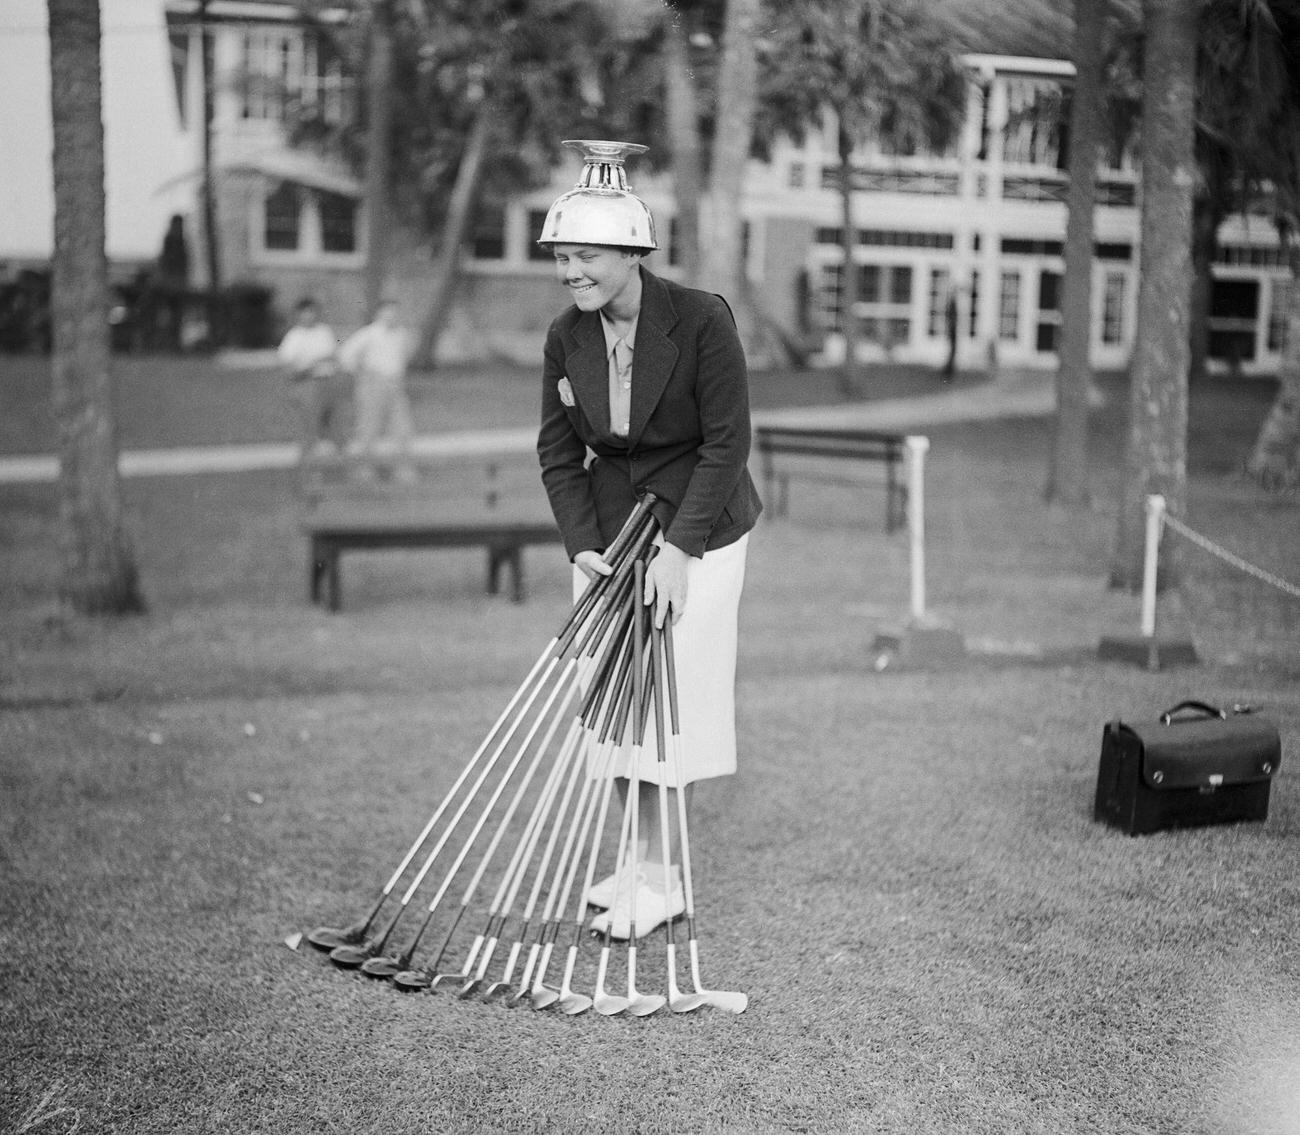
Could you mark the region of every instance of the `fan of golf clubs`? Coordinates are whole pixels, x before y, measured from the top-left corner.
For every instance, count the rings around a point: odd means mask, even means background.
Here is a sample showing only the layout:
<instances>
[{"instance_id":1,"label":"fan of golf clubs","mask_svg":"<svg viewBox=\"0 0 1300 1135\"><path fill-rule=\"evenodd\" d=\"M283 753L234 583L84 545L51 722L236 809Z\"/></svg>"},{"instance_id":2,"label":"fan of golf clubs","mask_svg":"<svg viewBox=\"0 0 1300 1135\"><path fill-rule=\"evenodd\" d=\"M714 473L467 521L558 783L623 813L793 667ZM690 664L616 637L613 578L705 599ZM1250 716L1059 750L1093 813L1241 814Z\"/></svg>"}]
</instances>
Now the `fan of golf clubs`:
<instances>
[{"instance_id":1,"label":"fan of golf clubs","mask_svg":"<svg viewBox=\"0 0 1300 1135\"><path fill-rule=\"evenodd\" d=\"M638 806L648 724L653 714L660 828L665 884L672 886L670 805L665 762L671 760L680 786L681 745L671 619L656 629L650 609L641 600L646 565L656 552L652 494L642 499L603 558L612 572L591 582L381 890L365 918L343 929L317 928L305 936L342 968L354 968L406 990L453 989L460 998L478 997L577 1014L593 1008L600 1014L650 1015L664 1006L685 1013L707 1005L740 1014L749 1004L744 992L708 990L701 983L685 793L674 791L691 988L679 987L675 920L666 922L666 995L637 990L636 885L630 887L625 994L610 988L613 910L602 932L592 995L574 989L590 891L602 851L618 757L630 747L628 786L617 843L613 878L636 880L639 841ZM427 880L433 892L414 931L399 945L398 927ZM474 902L498 852L506 861L485 911ZM465 917L472 911L484 918L466 949L458 949ZM435 924L443 936L425 965L416 958ZM564 956L558 985L547 983L548 973Z\"/></svg>"}]
</instances>

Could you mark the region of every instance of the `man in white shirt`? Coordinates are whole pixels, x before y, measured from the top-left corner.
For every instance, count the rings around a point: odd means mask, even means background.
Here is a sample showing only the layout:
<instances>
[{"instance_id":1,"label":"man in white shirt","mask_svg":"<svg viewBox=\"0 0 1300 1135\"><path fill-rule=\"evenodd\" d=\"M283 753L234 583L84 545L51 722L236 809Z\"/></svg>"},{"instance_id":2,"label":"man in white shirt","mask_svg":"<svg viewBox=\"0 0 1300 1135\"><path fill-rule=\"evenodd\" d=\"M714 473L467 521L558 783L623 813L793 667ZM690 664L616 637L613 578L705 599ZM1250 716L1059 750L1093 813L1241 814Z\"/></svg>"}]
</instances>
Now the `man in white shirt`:
<instances>
[{"instance_id":1,"label":"man in white shirt","mask_svg":"<svg viewBox=\"0 0 1300 1135\"><path fill-rule=\"evenodd\" d=\"M347 440L346 410L350 392L349 386L336 361L338 342L333 330L320 319L319 306L308 296L296 304L294 325L286 334L278 347L278 358L288 371L290 396L298 413L301 450L300 459L304 465L328 458L332 452L342 456Z\"/></svg>"},{"instance_id":2,"label":"man in white shirt","mask_svg":"<svg viewBox=\"0 0 1300 1135\"><path fill-rule=\"evenodd\" d=\"M401 323L399 306L392 300L384 300L378 305L373 321L352 335L340 349L339 358L344 368L355 376L356 387L357 425L355 447L362 461L362 476L375 477L381 442L391 443L395 456L394 477L400 482L411 482L417 478L410 454L413 432L409 401L405 386L406 372L414 352L413 337Z\"/></svg>"}]
</instances>

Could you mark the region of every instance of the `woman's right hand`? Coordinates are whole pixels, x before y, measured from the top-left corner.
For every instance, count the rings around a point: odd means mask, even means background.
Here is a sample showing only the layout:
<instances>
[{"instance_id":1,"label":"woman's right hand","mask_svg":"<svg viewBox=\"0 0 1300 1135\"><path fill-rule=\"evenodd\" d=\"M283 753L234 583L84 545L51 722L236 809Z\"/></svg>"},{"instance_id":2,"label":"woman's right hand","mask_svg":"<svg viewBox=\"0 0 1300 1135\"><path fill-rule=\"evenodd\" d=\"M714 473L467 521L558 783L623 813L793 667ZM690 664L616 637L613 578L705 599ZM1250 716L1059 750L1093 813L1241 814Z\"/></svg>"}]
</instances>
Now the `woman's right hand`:
<instances>
[{"instance_id":1,"label":"woman's right hand","mask_svg":"<svg viewBox=\"0 0 1300 1135\"><path fill-rule=\"evenodd\" d=\"M585 550L577 554L573 560L574 565L586 575L589 580L594 580L602 576L610 575L613 570L611 566L605 562L601 554L593 550Z\"/></svg>"}]
</instances>

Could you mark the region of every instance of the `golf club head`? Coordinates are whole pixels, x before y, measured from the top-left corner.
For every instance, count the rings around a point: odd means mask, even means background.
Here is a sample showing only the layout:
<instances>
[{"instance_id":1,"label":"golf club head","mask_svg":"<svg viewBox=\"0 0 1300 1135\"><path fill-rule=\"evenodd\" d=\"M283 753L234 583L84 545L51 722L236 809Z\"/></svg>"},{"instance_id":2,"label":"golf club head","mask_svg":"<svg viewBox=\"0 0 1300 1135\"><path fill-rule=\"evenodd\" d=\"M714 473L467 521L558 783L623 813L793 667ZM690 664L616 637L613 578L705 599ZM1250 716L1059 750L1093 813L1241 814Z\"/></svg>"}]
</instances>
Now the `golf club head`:
<instances>
[{"instance_id":1,"label":"golf club head","mask_svg":"<svg viewBox=\"0 0 1300 1135\"><path fill-rule=\"evenodd\" d=\"M444 971L432 976L430 983L430 989L437 990L440 986L454 982L458 982L463 983L468 975L461 971L448 972Z\"/></svg>"},{"instance_id":2,"label":"golf club head","mask_svg":"<svg viewBox=\"0 0 1300 1135\"><path fill-rule=\"evenodd\" d=\"M558 1008L567 1015L576 1015L586 1011L592 1007L594 999L570 990L568 993L559 995L558 1000Z\"/></svg>"},{"instance_id":3,"label":"golf club head","mask_svg":"<svg viewBox=\"0 0 1300 1135\"><path fill-rule=\"evenodd\" d=\"M367 975L378 979L389 978L407 969L410 961L394 956L379 956L367 959L361 966L361 972Z\"/></svg>"},{"instance_id":4,"label":"golf club head","mask_svg":"<svg viewBox=\"0 0 1300 1135\"><path fill-rule=\"evenodd\" d=\"M530 1002L535 1009L546 1009L561 999L561 992L537 981L530 989L528 995Z\"/></svg>"},{"instance_id":5,"label":"golf club head","mask_svg":"<svg viewBox=\"0 0 1300 1135\"><path fill-rule=\"evenodd\" d=\"M429 989L432 981L431 975L425 970L406 970L393 975L393 984L400 989L411 992Z\"/></svg>"},{"instance_id":6,"label":"golf club head","mask_svg":"<svg viewBox=\"0 0 1300 1135\"><path fill-rule=\"evenodd\" d=\"M508 981L504 980L491 983L482 993L482 998L486 1001L498 999L504 997L509 991L511 987Z\"/></svg>"},{"instance_id":7,"label":"golf club head","mask_svg":"<svg viewBox=\"0 0 1300 1135\"><path fill-rule=\"evenodd\" d=\"M693 994L684 993L675 987L670 987L668 1002L670 1010L675 1013L684 1013L694 1011L708 1003L708 999L705 995L697 993Z\"/></svg>"},{"instance_id":8,"label":"golf club head","mask_svg":"<svg viewBox=\"0 0 1300 1135\"><path fill-rule=\"evenodd\" d=\"M509 996L504 999L503 1004L508 1008L515 1009L531 999L531 991L527 988L518 988Z\"/></svg>"},{"instance_id":9,"label":"golf club head","mask_svg":"<svg viewBox=\"0 0 1300 1135\"><path fill-rule=\"evenodd\" d=\"M331 961L342 968L358 968L367 960L374 956L374 948L366 944L361 945L348 945L340 946L331 951L329 955Z\"/></svg>"},{"instance_id":10,"label":"golf club head","mask_svg":"<svg viewBox=\"0 0 1300 1135\"><path fill-rule=\"evenodd\" d=\"M699 990L699 995L705 997L705 1003L712 1007L736 1014L743 1013L748 1005L748 998L746 993L735 991L721 991Z\"/></svg>"},{"instance_id":11,"label":"golf club head","mask_svg":"<svg viewBox=\"0 0 1300 1135\"><path fill-rule=\"evenodd\" d=\"M648 1016L663 1008L667 1002L667 998L661 995L643 994L631 990L632 995L626 1010L634 1016L641 1017Z\"/></svg>"},{"instance_id":12,"label":"golf club head","mask_svg":"<svg viewBox=\"0 0 1300 1135\"><path fill-rule=\"evenodd\" d=\"M356 945L364 941L369 924L359 923L349 927L340 929L325 927L318 927L308 932L305 937L308 942L317 949L328 952L343 946Z\"/></svg>"},{"instance_id":13,"label":"golf club head","mask_svg":"<svg viewBox=\"0 0 1300 1135\"><path fill-rule=\"evenodd\" d=\"M480 989L482 982L480 978L471 978L462 985L456 992L456 996L461 999L467 999L472 996Z\"/></svg>"},{"instance_id":14,"label":"golf club head","mask_svg":"<svg viewBox=\"0 0 1300 1135\"><path fill-rule=\"evenodd\" d=\"M606 1016L617 1015L627 1010L632 1003L628 998L611 994L598 990L592 1001L592 1005L599 1014Z\"/></svg>"}]
</instances>

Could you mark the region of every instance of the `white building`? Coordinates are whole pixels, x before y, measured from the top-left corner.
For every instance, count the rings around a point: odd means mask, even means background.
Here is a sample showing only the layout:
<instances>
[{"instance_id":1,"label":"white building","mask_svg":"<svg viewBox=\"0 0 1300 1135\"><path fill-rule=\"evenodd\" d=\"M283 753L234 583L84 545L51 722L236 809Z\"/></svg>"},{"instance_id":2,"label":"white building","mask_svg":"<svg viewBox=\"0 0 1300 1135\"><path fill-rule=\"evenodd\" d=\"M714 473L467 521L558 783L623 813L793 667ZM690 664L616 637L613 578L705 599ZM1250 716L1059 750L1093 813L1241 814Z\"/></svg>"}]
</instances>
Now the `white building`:
<instances>
[{"instance_id":1,"label":"white building","mask_svg":"<svg viewBox=\"0 0 1300 1135\"><path fill-rule=\"evenodd\" d=\"M949 154L900 155L872 145L854 156L856 293L852 306L867 357L938 363L948 350L944 309L950 290L957 289L963 363L981 365L991 352L1009 366L1054 366L1066 221L1062 92L1073 71L1064 61L971 54L968 114L958 143ZM361 185L347 169L284 144L285 98L314 101L328 114L341 115L353 93L352 79L290 5L269 0L208 0L215 96L212 127L223 279L272 287L281 314L303 294L315 294L339 327L361 323L365 231ZM198 0L103 0L110 255L120 260L154 257L171 212L186 214L192 239L200 237L197 205L202 148ZM769 163L750 162L745 201L749 271L764 309L793 339L816 349L841 318L840 177L831 129L775 148ZM576 157L546 188L480 214L442 352L449 358L500 354L535 360L546 325L562 301L546 253L534 244L546 207L579 173ZM0 265L49 254L48 73L42 0L9 0L0 16L0 74L6 90L0 121L4 176L18 207L0 220ZM1236 219L1223 228L1212 304L1211 355L1247 371L1275 369L1279 358L1290 278L1270 224ZM1138 268L1137 178L1131 154L1119 153L1100 172L1093 287L1092 356L1098 367L1123 366L1133 342ZM419 318L431 254L418 240L397 241L390 286ZM673 234L671 183L633 169L629 178L657 215L661 233ZM674 273L671 246L651 260L659 272ZM22 141L35 120L42 122L44 145ZM199 284L203 258L192 255Z\"/></svg>"}]
</instances>

